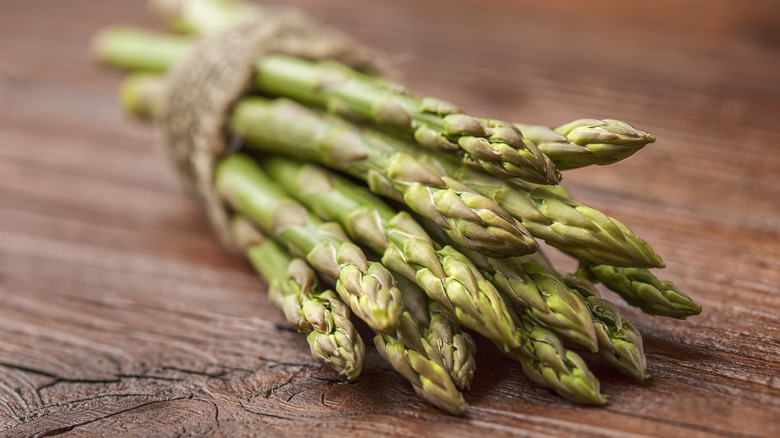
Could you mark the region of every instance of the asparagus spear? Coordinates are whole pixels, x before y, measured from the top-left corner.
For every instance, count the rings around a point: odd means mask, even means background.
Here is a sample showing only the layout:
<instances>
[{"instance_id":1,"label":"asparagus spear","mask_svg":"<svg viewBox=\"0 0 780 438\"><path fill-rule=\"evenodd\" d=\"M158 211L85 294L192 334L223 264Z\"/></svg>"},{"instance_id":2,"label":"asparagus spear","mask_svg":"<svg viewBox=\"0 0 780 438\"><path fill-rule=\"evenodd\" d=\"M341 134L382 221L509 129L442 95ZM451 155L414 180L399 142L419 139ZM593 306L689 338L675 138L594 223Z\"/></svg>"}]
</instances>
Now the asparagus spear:
<instances>
[{"instance_id":1,"label":"asparagus spear","mask_svg":"<svg viewBox=\"0 0 780 438\"><path fill-rule=\"evenodd\" d=\"M491 284L485 280L476 268L467 258L454 256L452 248L436 250L431 239L407 212L396 212L360 187L343 178L339 178L316 166L300 164L288 159L277 157L265 160L264 166L267 172L294 197L324 219L338 222L355 242L367 245L381 255L385 266L403 275L420 286L428 296L439 303L448 315L462 324L509 348L516 348L515 330L503 299Z\"/></svg>"},{"instance_id":2,"label":"asparagus spear","mask_svg":"<svg viewBox=\"0 0 780 438\"><path fill-rule=\"evenodd\" d=\"M592 281L600 282L623 297L628 303L650 314L665 316L681 319L701 313L701 306L695 303L692 299L669 282L659 280L647 269L634 268L628 269L608 263L602 264L596 263L591 260L581 258L581 265L577 275ZM564 186L558 186L546 186L545 189L566 202L577 202Z\"/></svg>"},{"instance_id":3,"label":"asparagus spear","mask_svg":"<svg viewBox=\"0 0 780 438\"><path fill-rule=\"evenodd\" d=\"M361 373L365 353L363 341L349 320L349 309L331 290L321 291L318 287L318 281L316 275L306 262L299 258L293 258L274 242L267 239L244 216L236 215L231 225L234 238L238 246L242 248L253 265L269 282L269 301L282 310L288 322L296 326L302 333L306 333L312 355L352 381Z\"/></svg>"},{"instance_id":4,"label":"asparagus spear","mask_svg":"<svg viewBox=\"0 0 780 438\"><path fill-rule=\"evenodd\" d=\"M646 368L646 358L644 353L642 337L635 325L625 316L620 311L618 307L608 300L601 298L600 294L593 284L585 279L568 273L560 278L571 288L579 292L587 304L593 315L593 322L599 342L599 353L603 361L624 374L642 381L649 377Z\"/></svg>"},{"instance_id":5,"label":"asparagus spear","mask_svg":"<svg viewBox=\"0 0 780 438\"><path fill-rule=\"evenodd\" d=\"M580 119L554 129L544 126L515 123L526 139L536 144L543 153L548 156L559 170L565 170L594 165L602 165L611 164L629 157L647 144L656 141L654 136L639 130L628 124L617 120Z\"/></svg>"},{"instance_id":6,"label":"asparagus spear","mask_svg":"<svg viewBox=\"0 0 780 438\"><path fill-rule=\"evenodd\" d=\"M275 96L289 97L305 103L325 108L338 115L367 119L379 125L396 129L411 135L420 146L439 152L448 153L459 152L464 163L504 178L517 178L543 184L558 184L559 175L553 164L531 142L524 140L520 131L509 123L491 119L480 119L466 114L452 104L431 98L418 98L396 84L360 73L346 66L331 62L312 62L292 57L274 56L259 61L254 84L259 91Z\"/></svg>"},{"instance_id":7,"label":"asparagus spear","mask_svg":"<svg viewBox=\"0 0 780 438\"><path fill-rule=\"evenodd\" d=\"M175 31L192 34L211 34L224 30L245 20L251 19L259 15L262 10L256 5L239 1L227 0L149 0L149 8L164 21L167 26Z\"/></svg>"},{"instance_id":8,"label":"asparagus spear","mask_svg":"<svg viewBox=\"0 0 780 438\"><path fill-rule=\"evenodd\" d=\"M427 157L424 161L429 168L437 167L450 176L489 198L516 218L536 237L542 239L548 244L577 258L594 263L646 268L664 266L662 259L652 249L648 244L620 222L585 204L568 197L562 196L550 190L550 186L508 184L497 178L433 157Z\"/></svg>"},{"instance_id":9,"label":"asparagus spear","mask_svg":"<svg viewBox=\"0 0 780 438\"><path fill-rule=\"evenodd\" d=\"M424 292L416 285L404 277L398 277L399 288L403 293L405 311L395 335L397 340L433 361L446 370L457 387L463 389L469 387L474 374L476 364L474 357L476 346L470 335L461 331L460 326L447 316L442 310L440 305L427 299Z\"/></svg>"},{"instance_id":10,"label":"asparagus spear","mask_svg":"<svg viewBox=\"0 0 780 438\"><path fill-rule=\"evenodd\" d=\"M368 261L361 249L349 241L337 224L325 224L309 213L302 206L286 196L283 190L267 177L253 160L243 155L233 155L223 159L217 164L215 183L219 194L234 209L248 216L272 236L284 242L296 256L303 256L320 273L336 280L336 290L344 302L348 303L353 312L377 331L392 330L397 324L402 312L402 297L391 274L381 264Z\"/></svg>"},{"instance_id":11,"label":"asparagus spear","mask_svg":"<svg viewBox=\"0 0 780 438\"><path fill-rule=\"evenodd\" d=\"M381 356L387 361L402 375L410 382L418 395L433 405L447 412L457 415L466 414L466 403L462 395L458 390L445 369L435 361L430 359L391 336L384 333L378 333L374 338L374 343Z\"/></svg>"},{"instance_id":12,"label":"asparagus spear","mask_svg":"<svg viewBox=\"0 0 780 438\"><path fill-rule=\"evenodd\" d=\"M701 313L702 308L687 295L678 289L670 282L660 280L648 270L582 263L578 272L580 276L602 283L607 287L617 293L629 304L639 308L646 313L680 319L685 319L689 316L697 315Z\"/></svg>"},{"instance_id":13,"label":"asparagus spear","mask_svg":"<svg viewBox=\"0 0 780 438\"><path fill-rule=\"evenodd\" d=\"M593 316L588 307L577 293L570 290L563 282L558 279L556 274L542 265L520 257L502 259L480 258L478 254L466 252L501 291L514 302L522 307L528 317L550 329L559 335L593 352L599 349L597 335L593 325Z\"/></svg>"},{"instance_id":14,"label":"asparagus spear","mask_svg":"<svg viewBox=\"0 0 780 438\"><path fill-rule=\"evenodd\" d=\"M608 397L600 392L600 382L589 370L582 358L574 352L565 348L560 338L554 333L535 322L527 316L522 316L519 324L526 338L524 350L532 352L532 357L518 351L510 352L509 356L521 362L524 371L534 382L552 389L565 398L576 403L598 405L606 404Z\"/></svg>"}]
</instances>

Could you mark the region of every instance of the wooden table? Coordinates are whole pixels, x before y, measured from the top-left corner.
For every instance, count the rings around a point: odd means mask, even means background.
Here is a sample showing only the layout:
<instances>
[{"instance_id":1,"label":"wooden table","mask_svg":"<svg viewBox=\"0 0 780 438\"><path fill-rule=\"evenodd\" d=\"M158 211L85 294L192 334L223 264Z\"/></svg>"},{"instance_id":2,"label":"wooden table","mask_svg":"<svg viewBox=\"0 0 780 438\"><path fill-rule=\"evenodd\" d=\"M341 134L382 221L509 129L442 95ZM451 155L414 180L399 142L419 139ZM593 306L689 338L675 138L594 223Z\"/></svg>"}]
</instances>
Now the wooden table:
<instances>
[{"instance_id":1,"label":"wooden table","mask_svg":"<svg viewBox=\"0 0 780 438\"><path fill-rule=\"evenodd\" d=\"M780 432L780 40L780 4L767 0L546 1L458 0L288 0L384 52L413 88L459 103L475 114L554 125L584 116L621 118L657 135L658 141L622 164L569 172L564 180L579 198L631 226L663 255L668 267L662 274L705 306L702 315L685 321L649 317L632 309L625 310L643 332L652 379L640 384L624 378L585 355L612 400L604 409L572 405L528 380L517 365L503 358L490 344L479 339L478 371L466 398L470 405L466 418L450 417L423 403L405 381L370 351L362 378L349 384L312 360L306 343L266 301L265 286L245 262L221 250L197 206L186 196L149 128L127 120L116 107L115 90L123 75L94 66L86 49L92 32L115 21L154 26L143 1L53 0L2 1L0 7L0 436L167 436L240 435L543 436L778 436Z\"/></svg>"}]
</instances>

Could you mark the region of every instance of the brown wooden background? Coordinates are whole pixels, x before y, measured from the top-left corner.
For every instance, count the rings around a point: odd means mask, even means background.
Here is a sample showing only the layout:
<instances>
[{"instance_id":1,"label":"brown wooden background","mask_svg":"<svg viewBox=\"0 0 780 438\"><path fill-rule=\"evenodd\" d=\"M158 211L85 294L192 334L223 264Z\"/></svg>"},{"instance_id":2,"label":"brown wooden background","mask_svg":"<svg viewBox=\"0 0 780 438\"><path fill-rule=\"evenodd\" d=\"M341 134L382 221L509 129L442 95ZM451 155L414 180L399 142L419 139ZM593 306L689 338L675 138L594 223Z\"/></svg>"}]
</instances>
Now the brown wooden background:
<instances>
[{"instance_id":1,"label":"brown wooden background","mask_svg":"<svg viewBox=\"0 0 780 438\"><path fill-rule=\"evenodd\" d=\"M501 357L489 343L479 341L478 372L466 397L471 406L467 418L452 418L419 401L406 383L371 352L362 378L347 384L311 359L305 342L266 301L264 285L244 262L219 248L196 205L186 197L147 128L126 120L116 108L114 91L122 75L93 65L87 51L88 37L100 27L117 21L154 26L143 1L55 0L0 0L0 436L178 435L259 435L536 436L777 436L780 432L780 117L780 3L767 0L546 1L472 0L289 0L388 54L410 86L455 102L475 113L504 119L556 125L582 116L617 117L656 134L659 141L620 165L570 172L564 179L578 196L634 228L664 256L669 268L662 274L704 304L704 314L686 321L653 318L628 310L644 334L652 379L639 385L589 359L612 403L603 409L576 406L529 382L517 366Z\"/></svg>"}]
</instances>

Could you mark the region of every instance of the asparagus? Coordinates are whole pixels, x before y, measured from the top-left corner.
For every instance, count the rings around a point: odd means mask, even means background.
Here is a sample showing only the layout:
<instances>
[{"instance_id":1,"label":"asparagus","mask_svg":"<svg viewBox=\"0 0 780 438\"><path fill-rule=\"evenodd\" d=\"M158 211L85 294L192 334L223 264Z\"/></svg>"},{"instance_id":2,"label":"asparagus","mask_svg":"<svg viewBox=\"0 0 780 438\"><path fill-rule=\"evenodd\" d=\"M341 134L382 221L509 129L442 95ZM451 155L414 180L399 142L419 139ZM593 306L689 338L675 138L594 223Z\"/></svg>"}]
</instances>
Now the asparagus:
<instances>
[{"instance_id":1,"label":"asparagus","mask_svg":"<svg viewBox=\"0 0 780 438\"><path fill-rule=\"evenodd\" d=\"M500 290L513 301L524 309L527 316L569 340L593 352L599 349L597 335L593 323L593 315L580 296L558 279L556 273L537 263L518 257L503 259L485 259L477 264ZM474 260L479 260L478 254L467 254Z\"/></svg>"},{"instance_id":2,"label":"asparagus","mask_svg":"<svg viewBox=\"0 0 780 438\"><path fill-rule=\"evenodd\" d=\"M580 119L554 129L544 126L515 123L525 139L536 145L541 152L548 157L559 170L565 170L597 164L604 165L619 161L632 155L648 143L656 141L654 136L636 129L627 123L616 120ZM233 25L247 16L257 16L261 10L256 6L241 2L222 0L151 0L152 8L172 29L188 33L209 34L217 30Z\"/></svg>"},{"instance_id":3,"label":"asparagus","mask_svg":"<svg viewBox=\"0 0 780 438\"><path fill-rule=\"evenodd\" d=\"M266 239L244 216L236 215L231 225L235 241L243 250L252 264L269 281L269 299L274 305L282 310L288 322L296 326L300 332L305 333L313 356L328 365L341 374L352 380L358 377L362 369L365 349L362 339L349 320L349 309L331 290L323 291L319 289L316 275L306 262L299 258L293 258L272 241Z\"/></svg>"},{"instance_id":4,"label":"asparagus","mask_svg":"<svg viewBox=\"0 0 780 438\"><path fill-rule=\"evenodd\" d=\"M519 361L524 371L534 382L552 389L565 398L576 403L598 405L607 403L607 396L600 393L600 382L589 370L583 359L574 352L565 348L560 338L554 333L535 322L527 316L522 316L519 325L525 336L524 350L532 352L532 357L520 351L511 352L507 355Z\"/></svg>"},{"instance_id":5,"label":"asparagus","mask_svg":"<svg viewBox=\"0 0 780 438\"><path fill-rule=\"evenodd\" d=\"M336 280L336 291L344 302L348 303L353 312L377 331L391 330L397 325L402 312L402 297L391 274L381 264L368 261L361 249L349 241L337 224L325 224L309 213L302 206L286 196L283 190L267 177L253 160L243 155L233 155L223 159L217 164L215 183L219 194L233 209L244 214L260 225L270 235L284 242L296 256L303 256L320 273Z\"/></svg>"},{"instance_id":6,"label":"asparagus","mask_svg":"<svg viewBox=\"0 0 780 438\"><path fill-rule=\"evenodd\" d=\"M416 283L434 300L438 302L449 316L466 326L510 348L517 346L513 326L502 298L491 284L487 282L468 259L454 255L451 247L437 251L431 239L407 212L396 212L361 188L343 178L339 178L313 165L303 165L285 158L271 158L264 163L268 173L293 196L321 217L340 223L349 236L359 243L367 245L382 255L382 263Z\"/></svg>"},{"instance_id":7,"label":"asparagus","mask_svg":"<svg viewBox=\"0 0 780 438\"><path fill-rule=\"evenodd\" d=\"M687 295L678 289L670 282L660 280L648 270L582 263L577 273L581 276L602 283L611 290L617 293L629 304L639 308L645 313L679 319L685 319L689 316L701 314L701 305L697 304Z\"/></svg>"},{"instance_id":8,"label":"asparagus","mask_svg":"<svg viewBox=\"0 0 780 438\"><path fill-rule=\"evenodd\" d=\"M695 303L692 299L669 282L659 280L648 269L634 268L628 269L608 263L603 264L595 263L591 260L581 259L581 265L578 273L582 278L603 283L608 288L619 294L630 304L641 309L648 314L666 316L681 319L701 313L701 306ZM572 196L564 186L546 186L545 189L566 202L576 202Z\"/></svg>"},{"instance_id":9,"label":"asparagus","mask_svg":"<svg viewBox=\"0 0 780 438\"><path fill-rule=\"evenodd\" d=\"M262 10L257 6L239 1L225 0L149 0L149 6L153 13L160 17L166 25L175 31L192 34L212 34L226 29L241 22L258 16Z\"/></svg>"},{"instance_id":10,"label":"asparagus","mask_svg":"<svg viewBox=\"0 0 780 438\"><path fill-rule=\"evenodd\" d=\"M236 104L231 119L231 129L250 146L304 160L315 160L334 168L340 169L366 181L373 192L407 204L413 210L437 223L455 241L467 248L484 253L500 256L529 253L536 250L537 243L517 221L491 201L450 178L439 178L421 166L414 158L412 153L393 153L384 138L365 135L356 127L334 117L314 112L286 99L268 100L260 98L244 98ZM120 94L122 103L131 114L149 114L159 110L161 97L154 78L144 75L126 80Z\"/></svg>"},{"instance_id":11,"label":"asparagus","mask_svg":"<svg viewBox=\"0 0 780 438\"><path fill-rule=\"evenodd\" d=\"M599 353L603 361L624 374L642 381L649 376L646 369L646 358L644 353L642 337L635 325L625 316L620 311L618 307L611 302L602 298L593 284L582 278L568 273L561 278L567 285L581 294L592 313L599 344Z\"/></svg>"},{"instance_id":12,"label":"asparagus","mask_svg":"<svg viewBox=\"0 0 780 438\"><path fill-rule=\"evenodd\" d=\"M398 277L398 284L403 293L405 311L400 324L396 331L396 337L398 341L424 355L446 370L457 387L461 389L469 388L476 366L474 356L477 347L470 335L461 331L460 326L447 316L442 310L440 305L427 299L423 291L413 283L404 277Z\"/></svg>"},{"instance_id":13,"label":"asparagus","mask_svg":"<svg viewBox=\"0 0 780 438\"><path fill-rule=\"evenodd\" d=\"M384 333L378 333L374 338L374 343L381 356L387 361L402 375L410 382L418 395L433 405L451 414L460 415L466 413L466 403L447 372L442 366L389 335Z\"/></svg>"},{"instance_id":14,"label":"asparagus","mask_svg":"<svg viewBox=\"0 0 780 438\"><path fill-rule=\"evenodd\" d=\"M664 263L648 244L620 222L591 207L572 198L557 193L549 186L509 184L497 178L429 156L423 161L430 168L438 168L445 174L450 176L487 197L503 208L522 223L534 237L544 240L548 244L575 257L592 263L641 268L656 267L663 267Z\"/></svg>"},{"instance_id":15,"label":"asparagus","mask_svg":"<svg viewBox=\"0 0 780 438\"><path fill-rule=\"evenodd\" d=\"M601 120L593 119L580 119L554 129L544 126L515 123L516 127L520 129L526 139L536 144L541 151L552 161L559 170L565 170L583 167L591 165L602 165L611 164L629 157L646 145L655 141L655 136L639 130L624 122L608 119Z\"/></svg>"}]
</instances>

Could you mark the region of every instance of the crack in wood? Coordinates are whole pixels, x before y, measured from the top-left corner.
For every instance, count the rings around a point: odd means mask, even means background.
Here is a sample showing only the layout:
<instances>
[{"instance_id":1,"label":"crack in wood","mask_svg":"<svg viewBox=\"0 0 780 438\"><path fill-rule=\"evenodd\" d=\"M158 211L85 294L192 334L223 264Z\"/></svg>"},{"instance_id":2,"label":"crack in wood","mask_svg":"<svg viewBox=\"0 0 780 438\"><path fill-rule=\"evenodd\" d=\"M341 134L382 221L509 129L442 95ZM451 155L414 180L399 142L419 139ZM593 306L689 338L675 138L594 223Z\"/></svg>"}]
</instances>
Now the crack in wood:
<instances>
[{"instance_id":1,"label":"crack in wood","mask_svg":"<svg viewBox=\"0 0 780 438\"><path fill-rule=\"evenodd\" d=\"M243 403L244 402L239 402L239 406L245 411L249 413L265 417L269 417L281 419L291 421L297 421L297 419L295 418L276 415L262 412L254 411L246 407Z\"/></svg>"},{"instance_id":2,"label":"crack in wood","mask_svg":"<svg viewBox=\"0 0 780 438\"><path fill-rule=\"evenodd\" d=\"M41 438L59 435L69 432L77 428L125 413L159 403L167 403L179 400L183 400L190 397L179 397L167 400L157 400L145 403L126 409L122 410L90 420L75 424L58 428L45 431L34 436L37 438Z\"/></svg>"}]
</instances>

